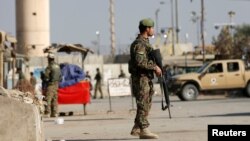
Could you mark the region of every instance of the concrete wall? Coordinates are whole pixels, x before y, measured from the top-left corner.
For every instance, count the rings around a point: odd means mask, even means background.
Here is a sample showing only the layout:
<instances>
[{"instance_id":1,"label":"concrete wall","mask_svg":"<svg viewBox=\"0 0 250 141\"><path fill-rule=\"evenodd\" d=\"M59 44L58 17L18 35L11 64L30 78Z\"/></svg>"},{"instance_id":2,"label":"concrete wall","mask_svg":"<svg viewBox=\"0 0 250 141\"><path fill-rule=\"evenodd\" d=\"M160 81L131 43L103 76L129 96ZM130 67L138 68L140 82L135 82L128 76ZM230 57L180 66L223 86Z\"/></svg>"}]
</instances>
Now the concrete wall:
<instances>
[{"instance_id":1,"label":"concrete wall","mask_svg":"<svg viewBox=\"0 0 250 141\"><path fill-rule=\"evenodd\" d=\"M22 103L20 102L0 95L0 105L1 103L0 110L0 140L3 141L44 141L44 135L43 126L40 115L38 110L34 105Z\"/></svg>"},{"instance_id":2,"label":"concrete wall","mask_svg":"<svg viewBox=\"0 0 250 141\"><path fill-rule=\"evenodd\" d=\"M90 76L91 74L92 80L93 85L95 82L94 78L96 73L96 68L99 68L103 78L103 85L107 85L107 80L110 78L118 78L118 76L120 73L121 69L123 70L126 75L126 77L130 77L130 75L128 71L128 64L85 64L84 67L84 71L89 71Z\"/></svg>"},{"instance_id":3,"label":"concrete wall","mask_svg":"<svg viewBox=\"0 0 250 141\"><path fill-rule=\"evenodd\" d=\"M130 73L128 71L128 63L112 64L103 64L103 57L101 56L90 54L91 55L87 56L84 62L84 72L89 71L90 74L92 78L92 81L91 81L93 85L95 84L95 80L94 79L96 72L96 68L99 68L103 78L103 90L104 96L107 96L108 95L107 86L107 80L110 78L118 78L118 76L120 73L121 69L123 70L126 75L126 77L130 77ZM66 55L61 55L56 57L56 62L59 63L64 63L66 62L71 64L75 64L79 66L80 67L82 67L81 60L81 55L77 54L64 54ZM36 70L36 68L45 68L47 65L47 60L46 56L42 57L34 57L30 60L30 64L29 62L30 67L27 74L27 78L29 76L29 72L32 71ZM37 77L38 83L40 83L40 77ZM159 94L159 92L158 85L155 86Z\"/></svg>"}]
</instances>

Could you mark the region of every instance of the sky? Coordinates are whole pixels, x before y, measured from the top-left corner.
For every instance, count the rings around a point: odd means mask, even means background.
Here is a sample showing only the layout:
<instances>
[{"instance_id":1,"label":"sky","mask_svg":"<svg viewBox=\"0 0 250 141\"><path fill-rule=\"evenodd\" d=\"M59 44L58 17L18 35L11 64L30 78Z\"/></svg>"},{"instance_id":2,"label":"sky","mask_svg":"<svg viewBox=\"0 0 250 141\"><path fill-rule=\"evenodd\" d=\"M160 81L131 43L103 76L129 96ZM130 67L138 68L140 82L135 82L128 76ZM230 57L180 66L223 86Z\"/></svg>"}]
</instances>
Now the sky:
<instances>
[{"instance_id":1,"label":"sky","mask_svg":"<svg viewBox=\"0 0 250 141\"><path fill-rule=\"evenodd\" d=\"M106 54L110 53L111 39L110 40L109 5L109 0L50 0L50 37L51 43L80 43L85 46L94 50L96 49L96 46L92 43L97 41L96 31L100 31L100 51L102 54ZM170 0L114 0L115 4L115 24L116 46L121 47L116 51L118 52L127 48L134 39L138 33L138 25L140 20L144 18L151 18L155 21L155 12L159 7L160 11L158 14L159 22L159 28L171 27L171 9ZM238 25L246 24L250 24L249 8L250 4L250 0L204 0L205 4L205 43L210 44L213 36L218 36L219 31L214 28L214 23L227 23L230 21L228 12L233 10L236 14L232 20ZM178 8L179 18L178 18L180 30L179 38L181 42L187 41L192 42L195 46L197 43L197 27L191 20L191 11L194 11L200 14L201 10L200 8L201 0L192 0L193 2L189 0L178 0ZM15 30L15 0L0 0L0 29L9 33L14 36L16 35ZM160 3L164 1L164 5ZM151 40L152 44L155 40Z\"/></svg>"}]
</instances>

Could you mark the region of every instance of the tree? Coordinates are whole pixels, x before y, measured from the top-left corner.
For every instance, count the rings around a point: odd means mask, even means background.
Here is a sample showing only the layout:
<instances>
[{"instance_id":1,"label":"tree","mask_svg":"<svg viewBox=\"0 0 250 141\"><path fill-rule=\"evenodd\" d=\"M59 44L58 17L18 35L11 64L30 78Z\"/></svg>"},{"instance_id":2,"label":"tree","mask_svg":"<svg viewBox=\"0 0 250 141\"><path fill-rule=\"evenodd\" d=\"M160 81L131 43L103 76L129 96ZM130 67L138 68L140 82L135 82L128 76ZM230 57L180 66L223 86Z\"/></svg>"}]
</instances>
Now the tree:
<instances>
[{"instance_id":1,"label":"tree","mask_svg":"<svg viewBox=\"0 0 250 141\"><path fill-rule=\"evenodd\" d=\"M235 46L233 50L234 54L234 57L237 58L242 58L242 55L245 55L250 56L248 55L250 52L250 25L242 24L244 25L238 26L235 28L234 40L234 44ZM245 54L246 53L248 54Z\"/></svg>"},{"instance_id":2,"label":"tree","mask_svg":"<svg viewBox=\"0 0 250 141\"><path fill-rule=\"evenodd\" d=\"M215 49L216 55L222 56L223 59L228 59L232 58L231 53L232 55L233 47L233 39L231 34L230 33L230 27L228 26L224 26L221 30L220 34L218 36L216 40L214 37L213 42L214 46L215 44Z\"/></svg>"}]
</instances>

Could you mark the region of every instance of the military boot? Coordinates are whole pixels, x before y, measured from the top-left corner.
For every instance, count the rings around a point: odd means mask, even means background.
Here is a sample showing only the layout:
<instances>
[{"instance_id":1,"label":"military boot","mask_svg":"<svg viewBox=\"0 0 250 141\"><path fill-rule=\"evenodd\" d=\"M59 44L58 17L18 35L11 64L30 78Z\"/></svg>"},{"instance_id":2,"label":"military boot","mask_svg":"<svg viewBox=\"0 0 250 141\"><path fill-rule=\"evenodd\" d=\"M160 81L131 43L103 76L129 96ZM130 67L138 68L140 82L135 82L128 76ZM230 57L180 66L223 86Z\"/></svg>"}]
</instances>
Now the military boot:
<instances>
[{"instance_id":1,"label":"military boot","mask_svg":"<svg viewBox=\"0 0 250 141\"><path fill-rule=\"evenodd\" d=\"M139 136L140 134L140 129L138 125L136 124L135 124L132 129L130 134L133 136Z\"/></svg>"},{"instance_id":2,"label":"military boot","mask_svg":"<svg viewBox=\"0 0 250 141\"><path fill-rule=\"evenodd\" d=\"M140 139L158 139L159 137L159 136L151 132L148 128L143 128L145 129L141 129L140 132Z\"/></svg>"},{"instance_id":3,"label":"military boot","mask_svg":"<svg viewBox=\"0 0 250 141\"><path fill-rule=\"evenodd\" d=\"M46 113L48 114L45 114L41 117L46 118L50 118L50 114Z\"/></svg>"},{"instance_id":4,"label":"military boot","mask_svg":"<svg viewBox=\"0 0 250 141\"><path fill-rule=\"evenodd\" d=\"M51 114L51 117L58 117L58 114Z\"/></svg>"}]
</instances>

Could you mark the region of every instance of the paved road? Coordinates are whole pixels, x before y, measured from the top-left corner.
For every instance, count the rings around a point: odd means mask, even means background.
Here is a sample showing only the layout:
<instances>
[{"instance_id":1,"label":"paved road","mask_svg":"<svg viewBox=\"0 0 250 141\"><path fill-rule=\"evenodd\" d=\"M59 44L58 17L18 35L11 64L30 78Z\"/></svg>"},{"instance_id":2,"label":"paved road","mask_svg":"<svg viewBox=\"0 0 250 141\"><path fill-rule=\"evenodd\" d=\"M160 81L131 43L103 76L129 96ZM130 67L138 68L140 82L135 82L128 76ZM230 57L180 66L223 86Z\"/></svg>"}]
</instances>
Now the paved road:
<instances>
[{"instance_id":1,"label":"paved road","mask_svg":"<svg viewBox=\"0 0 250 141\"><path fill-rule=\"evenodd\" d=\"M240 97L236 98L228 97L221 95L212 96L210 95L200 95L196 101L184 102L180 101L176 96L171 96L172 106L171 110L172 114L172 119L168 119L168 111L161 111L161 96L155 96L153 100L153 104L149 119L151 124L150 129L161 137L156 141L207 141L207 124L250 124L250 98ZM55 124L54 118L50 118L44 119L45 133L45 138L53 140L80 141L121 141L128 140L133 141L140 140L136 137L132 136L129 133L132 127L135 114L132 110L132 104L131 97L116 97L112 99L112 112L106 113L110 110L108 98L93 100L91 104L88 105L88 115L84 116L82 110L82 105L60 105L59 108L61 112L65 112L74 111L74 116L64 116L64 124L62 125Z\"/></svg>"}]
</instances>

